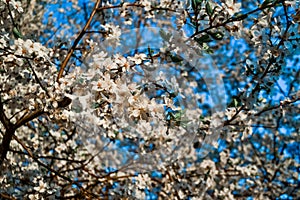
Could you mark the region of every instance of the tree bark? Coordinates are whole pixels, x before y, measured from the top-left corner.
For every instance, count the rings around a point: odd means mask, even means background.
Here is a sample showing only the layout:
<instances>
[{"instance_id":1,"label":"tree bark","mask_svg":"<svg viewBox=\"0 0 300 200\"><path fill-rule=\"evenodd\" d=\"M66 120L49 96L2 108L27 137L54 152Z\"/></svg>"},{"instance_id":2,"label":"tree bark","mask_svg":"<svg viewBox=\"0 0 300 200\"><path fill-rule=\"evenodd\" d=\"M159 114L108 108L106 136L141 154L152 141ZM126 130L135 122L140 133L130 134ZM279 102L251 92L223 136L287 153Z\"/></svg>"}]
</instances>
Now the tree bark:
<instances>
[{"instance_id":1,"label":"tree bark","mask_svg":"<svg viewBox=\"0 0 300 200\"><path fill-rule=\"evenodd\" d=\"M5 132L4 137L3 135L2 143L0 147L0 167L1 167L3 163L6 158L7 153L9 149L10 143L14 134L14 129L7 129Z\"/></svg>"}]
</instances>

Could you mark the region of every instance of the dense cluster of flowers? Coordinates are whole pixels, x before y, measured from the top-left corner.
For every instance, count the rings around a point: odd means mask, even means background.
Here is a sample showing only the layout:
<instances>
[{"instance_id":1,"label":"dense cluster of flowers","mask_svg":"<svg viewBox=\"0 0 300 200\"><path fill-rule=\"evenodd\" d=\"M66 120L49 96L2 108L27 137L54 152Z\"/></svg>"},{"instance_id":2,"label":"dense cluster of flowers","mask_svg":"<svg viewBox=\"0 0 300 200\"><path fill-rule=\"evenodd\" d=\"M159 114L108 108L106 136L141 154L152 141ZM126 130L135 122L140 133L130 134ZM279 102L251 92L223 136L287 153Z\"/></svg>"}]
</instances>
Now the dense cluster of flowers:
<instances>
[{"instance_id":1,"label":"dense cluster of flowers","mask_svg":"<svg viewBox=\"0 0 300 200\"><path fill-rule=\"evenodd\" d=\"M254 198L259 199L300 198L299 187L299 101L299 1L269 0L261 2L195 0L175 2L171 0L101 1L32 1L0 0L0 172L0 198L55 199L62 198L85 199L121 198L154 199L221 199Z\"/></svg>"}]
</instances>

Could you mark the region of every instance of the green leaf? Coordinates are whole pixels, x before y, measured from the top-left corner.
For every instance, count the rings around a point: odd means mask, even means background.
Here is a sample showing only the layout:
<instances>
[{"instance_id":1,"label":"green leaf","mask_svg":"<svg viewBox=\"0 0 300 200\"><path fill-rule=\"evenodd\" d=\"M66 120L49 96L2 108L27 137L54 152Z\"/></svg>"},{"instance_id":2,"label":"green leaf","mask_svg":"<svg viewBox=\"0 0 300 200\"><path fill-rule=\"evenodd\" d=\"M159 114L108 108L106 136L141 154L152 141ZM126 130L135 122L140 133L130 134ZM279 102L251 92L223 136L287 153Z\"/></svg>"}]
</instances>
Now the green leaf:
<instances>
[{"instance_id":1,"label":"green leaf","mask_svg":"<svg viewBox=\"0 0 300 200\"><path fill-rule=\"evenodd\" d=\"M174 55L176 56L170 55L170 57L172 61L173 62L177 63L183 61L183 57L182 59L180 56Z\"/></svg>"},{"instance_id":2,"label":"green leaf","mask_svg":"<svg viewBox=\"0 0 300 200\"><path fill-rule=\"evenodd\" d=\"M160 32L160 36L166 41L169 41L172 35L171 33L167 33L162 29L160 29L159 34Z\"/></svg>"},{"instance_id":3,"label":"green leaf","mask_svg":"<svg viewBox=\"0 0 300 200\"><path fill-rule=\"evenodd\" d=\"M232 16L232 19L236 21L239 20L243 20L247 18L248 16L248 14L236 13Z\"/></svg>"},{"instance_id":4,"label":"green leaf","mask_svg":"<svg viewBox=\"0 0 300 200\"><path fill-rule=\"evenodd\" d=\"M201 45L204 43L211 42L212 41L209 35L205 34L207 35L204 35L198 38L195 38L193 39Z\"/></svg>"},{"instance_id":5,"label":"green leaf","mask_svg":"<svg viewBox=\"0 0 300 200\"><path fill-rule=\"evenodd\" d=\"M201 3L202 5L203 0L191 0L192 2L192 7L194 11L195 11L201 8Z\"/></svg>"},{"instance_id":6,"label":"green leaf","mask_svg":"<svg viewBox=\"0 0 300 200\"><path fill-rule=\"evenodd\" d=\"M13 34L17 39L20 38L22 39L23 37L19 30L17 29L19 28L14 27L13 30Z\"/></svg>"},{"instance_id":7,"label":"green leaf","mask_svg":"<svg viewBox=\"0 0 300 200\"><path fill-rule=\"evenodd\" d=\"M180 120L183 115L184 115L185 111L184 110L180 110L176 112L174 116L175 120Z\"/></svg>"},{"instance_id":8,"label":"green leaf","mask_svg":"<svg viewBox=\"0 0 300 200\"><path fill-rule=\"evenodd\" d=\"M196 6L196 0L191 0L192 8L195 12Z\"/></svg>"},{"instance_id":9,"label":"green leaf","mask_svg":"<svg viewBox=\"0 0 300 200\"><path fill-rule=\"evenodd\" d=\"M209 35L204 35L199 38L194 38L195 41L201 46L203 50L205 50L206 53L210 54L214 53L213 49L211 49L209 45L206 43L212 41Z\"/></svg>"},{"instance_id":10,"label":"green leaf","mask_svg":"<svg viewBox=\"0 0 300 200\"><path fill-rule=\"evenodd\" d=\"M206 53L211 54L215 52L206 44L208 43L203 43L202 47L204 51L205 49Z\"/></svg>"},{"instance_id":11,"label":"green leaf","mask_svg":"<svg viewBox=\"0 0 300 200\"><path fill-rule=\"evenodd\" d=\"M200 121L204 121L205 117L202 115L200 115L199 118Z\"/></svg>"},{"instance_id":12,"label":"green leaf","mask_svg":"<svg viewBox=\"0 0 300 200\"><path fill-rule=\"evenodd\" d=\"M213 15L214 11L210 5L209 2L207 2L205 7L206 9L207 14L211 17Z\"/></svg>"},{"instance_id":13,"label":"green leaf","mask_svg":"<svg viewBox=\"0 0 300 200\"><path fill-rule=\"evenodd\" d=\"M235 107L239 106L238 105L238 103L237 99L233 99L234 108Z\"/></svg>"},{"instance_id":14,"label":"green leaf","mask_svg":"<svg viewBox=\"0 0 300 200\"><path fill-rule=\"evenodd\" d=\"M92 103L91 107L92 109L96 109L100 107L102 106L100 105L104 102L97 103L97 102L93 103Z\"/></svg>"},{"instance_id":15,"label":"green leaf","mask_svg":"<svg viewBox=\"0 0 300 200\"><path fill-rule=\"evenodd\" d=\"M235 108L242 105L242 102L240 98L236 96L234 96L233 95L232 100L228 106L229 107L235 107Z\"/></svg>"},{"instance_id":16,"label":"green leaf","mask_svg":"<svg viewBox=\"0 0 300 200\"><path fill-rule=\"evenodd\" d=\"M218 40L222 40L224 36L224 34L222 32L218 31L213 33L211 32L209 32L209 33L213 39Z\"/></svg>"}]
</instances>

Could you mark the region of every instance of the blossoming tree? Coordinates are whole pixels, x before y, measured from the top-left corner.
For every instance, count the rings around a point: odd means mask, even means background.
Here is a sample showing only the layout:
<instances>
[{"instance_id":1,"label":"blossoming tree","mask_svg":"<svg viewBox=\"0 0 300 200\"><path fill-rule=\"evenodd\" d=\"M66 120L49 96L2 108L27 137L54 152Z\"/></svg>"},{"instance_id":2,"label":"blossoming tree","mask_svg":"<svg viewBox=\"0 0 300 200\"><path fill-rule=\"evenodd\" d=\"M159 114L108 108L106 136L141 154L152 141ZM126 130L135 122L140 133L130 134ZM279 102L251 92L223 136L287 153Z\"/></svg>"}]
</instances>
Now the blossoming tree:
<instances>
[{"instance_id":1,"label":"blossoming tree","mask_svg":"<svg viewBox=\"0 0 300 200\"><path fill-rule=\"evenodd\" d=\"M186 1L160 0L132 1L106 0L56 1L40 0L30 1L0 0L1 17L0 56L0 178L1 182L0 197L7 199L179 199L300 199L299 189L300 184L299 111L299 53L300 13L298 1L277 0L253 1L231 1L194 0Z\"/></svg>"}]
</instances>

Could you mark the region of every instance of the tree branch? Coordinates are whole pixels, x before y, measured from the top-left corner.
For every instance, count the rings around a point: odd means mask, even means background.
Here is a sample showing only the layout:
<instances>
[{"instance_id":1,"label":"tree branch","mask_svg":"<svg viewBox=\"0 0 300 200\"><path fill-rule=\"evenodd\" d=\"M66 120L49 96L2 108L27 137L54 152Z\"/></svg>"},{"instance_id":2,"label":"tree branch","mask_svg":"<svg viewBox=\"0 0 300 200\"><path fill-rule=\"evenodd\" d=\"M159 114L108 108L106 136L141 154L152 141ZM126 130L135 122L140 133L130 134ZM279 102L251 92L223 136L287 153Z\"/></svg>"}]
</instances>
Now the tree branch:
<instances>
[{"instance_id":1,"label":"tree branch","mask_svg":"<svg viewBox=\"0 0 300 200\"><path fill-rule=\"evenodd\" d=\"M57 82L59 82L59 80L63 75L64 70L66 67L75 49L79 43L82 38L85 34L92 21L93 18L96 13L98 8L102 1L103 0L97 0L97 1L89 18L84 27L79 34L75 40L71 48L68 52L68 53L61 66L60 69L57 79Z\"/></svg>"}]
</instances>

